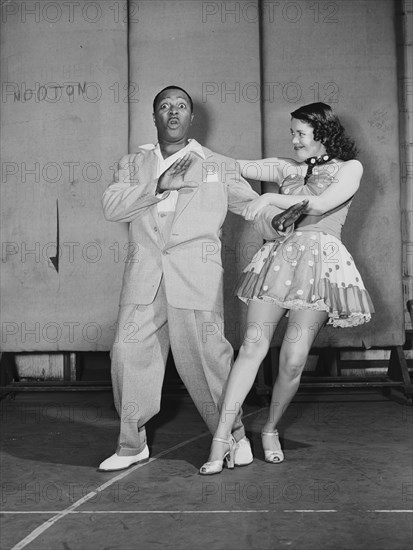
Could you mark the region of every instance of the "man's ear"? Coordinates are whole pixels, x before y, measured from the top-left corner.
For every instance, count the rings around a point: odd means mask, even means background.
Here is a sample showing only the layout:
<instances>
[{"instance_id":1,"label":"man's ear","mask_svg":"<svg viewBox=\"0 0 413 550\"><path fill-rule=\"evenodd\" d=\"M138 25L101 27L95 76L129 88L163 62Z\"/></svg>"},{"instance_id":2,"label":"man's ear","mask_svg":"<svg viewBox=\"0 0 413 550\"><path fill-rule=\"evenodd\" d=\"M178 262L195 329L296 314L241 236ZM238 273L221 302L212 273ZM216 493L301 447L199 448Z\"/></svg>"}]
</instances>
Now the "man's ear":
<instances>
[{"instance_id":1,"label":"man's ear","mask_svg":"<svg viewBox=\"0 0 413 550\"><path fill-rule=\"evenodd\" d=\"M152 116L154 124L156 125L155 119L155 115L153 112Z\"/></svg>"},{"instance_id":2,"label":"man's ear","mask_svg":"<svg viewBox=\"0 0 413 550\"><path fill-rule=\"evenodd\" d=\"M192 124L194 116L194 115L192 112L191 119L191 124Z\"/></svg>"}]
</instances>

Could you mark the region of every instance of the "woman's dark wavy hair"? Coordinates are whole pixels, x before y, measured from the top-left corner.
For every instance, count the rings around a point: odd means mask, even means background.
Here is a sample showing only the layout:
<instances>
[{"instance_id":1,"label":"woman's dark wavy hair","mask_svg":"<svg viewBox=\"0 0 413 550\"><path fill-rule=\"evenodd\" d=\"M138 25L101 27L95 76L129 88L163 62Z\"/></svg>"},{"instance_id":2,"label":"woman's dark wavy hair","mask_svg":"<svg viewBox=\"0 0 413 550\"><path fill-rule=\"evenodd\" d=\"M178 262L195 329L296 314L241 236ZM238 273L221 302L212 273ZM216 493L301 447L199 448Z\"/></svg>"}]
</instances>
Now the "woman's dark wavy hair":
<instances>
[{"instance_id":1,"label":"woman's dark wavy hair","mask_svg":"<svg viewBox=\"0 0 413 550\"><path fill-rule=\"evenodd\" d=\"M358 151L353 140L345 134L345 130L337 116L329 105L321 102L317 102L303 106L291 113L292 117L308 124L313 128L314 134L314 139L323 143L326 149L327 154L331 156L345 161L353 159L357 157Z\"/></svg>"}]
</instances>

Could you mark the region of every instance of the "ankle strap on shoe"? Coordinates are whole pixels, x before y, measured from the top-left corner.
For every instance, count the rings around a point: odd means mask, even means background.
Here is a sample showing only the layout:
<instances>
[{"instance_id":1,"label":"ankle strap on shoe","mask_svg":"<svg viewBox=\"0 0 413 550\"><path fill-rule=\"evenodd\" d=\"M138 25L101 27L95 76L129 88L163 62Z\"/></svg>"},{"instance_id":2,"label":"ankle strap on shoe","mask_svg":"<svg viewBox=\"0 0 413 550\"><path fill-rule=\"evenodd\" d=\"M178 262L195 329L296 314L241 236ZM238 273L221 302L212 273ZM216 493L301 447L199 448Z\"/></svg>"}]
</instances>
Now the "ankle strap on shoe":
<instances>
[{"instance_id":1,"label":"ankle strap on shoe","mask_svg":"<svg viewBox=\"0 0 413 550\"><path fill-rule=\"evenodd\" d=\"M213 441L216 441L224 443L229 444L231 440L225 440L221 438L215 437L213 437Z\"/></svg>"}]
</instances>

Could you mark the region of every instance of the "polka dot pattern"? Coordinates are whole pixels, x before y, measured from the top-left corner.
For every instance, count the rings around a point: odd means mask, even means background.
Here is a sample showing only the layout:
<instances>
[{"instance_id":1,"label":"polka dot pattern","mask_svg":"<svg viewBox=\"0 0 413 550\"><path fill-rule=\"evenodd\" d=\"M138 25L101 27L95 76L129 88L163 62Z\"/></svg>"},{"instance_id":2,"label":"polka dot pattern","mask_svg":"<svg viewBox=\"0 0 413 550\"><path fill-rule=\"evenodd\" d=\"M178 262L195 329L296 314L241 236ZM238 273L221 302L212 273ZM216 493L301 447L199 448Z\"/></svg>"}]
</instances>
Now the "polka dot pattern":
<instances>
[{"instance_id":1,"label":"polka dot pattern","mask_svg":"<svg viewBox=\"0 0 413 550\"><path fill-rule=\"evenodd\" d=\"M350 308L366 308L365 320L369 320L369 297L353 259L341 241L330 233L324 230L327 226L324 221L330 218L330 214L317 221L310 220L311 227L302 226L282 241L266 242L245 270L238 287L238 296L244 300L256 296L268 302L272 302L288 309L299 309L308 308L314 310L329 311L329 322L335 326L349 326L361 323L360 316L353 320ZM310 195L320 195L331 184L331 170L327 175L325 166L320 165L303 186L304 177L300 174L291 174L285 179L281 188L282 193L293 195L305 194ZM348 207L336 211L331 217L336 216L342 226ZM315 230L314 226L320 227L320 231Z\"/></svg>"}]
</instances>

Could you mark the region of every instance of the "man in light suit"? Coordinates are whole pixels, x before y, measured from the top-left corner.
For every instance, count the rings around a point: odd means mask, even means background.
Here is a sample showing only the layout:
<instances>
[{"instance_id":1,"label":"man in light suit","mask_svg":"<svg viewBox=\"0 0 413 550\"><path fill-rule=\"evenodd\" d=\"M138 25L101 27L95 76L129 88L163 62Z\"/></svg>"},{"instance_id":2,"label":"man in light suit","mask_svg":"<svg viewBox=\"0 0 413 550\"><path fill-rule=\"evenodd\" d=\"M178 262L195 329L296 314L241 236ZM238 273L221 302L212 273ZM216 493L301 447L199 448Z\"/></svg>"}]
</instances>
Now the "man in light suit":
<instances>
[{"instance_id":1,"label":"man in light suit","mask_svg":"<svg viewBox=\"0 0 413 550\"><path fill-rule=\"evenodd\" d=\"M220 234L228 210L240 214L248 202L258 196L241 176L234 161L211 151L188 137L193 111L192 99L186 91L176 86L169 86L156 95L153 105L153 116L158 135L158 144L140 146L138 152L122 157L113 182L104 193L102 201L106 220L129 223L130 252L125 267L115 342L112 351L112 378L115 406L122 420L116 453L101 463L99 469L103 471L121 470L149 458L149 452L146 440L145 423L159 411L162 386L168 352L171 347L176 368L196 406L211 432L215 432L219 418L218 406L233 360L233 349L220 330L210 328L223 326L223 275ZM268 240L281 234L275 227L290 226L300 215L299 207L282 212L271 206L262 210L253 226ZM235 461L239 465L249 464L254 459L240 416L234 426L233 435L237 443Z\"/></svg>"}]
</instances>

